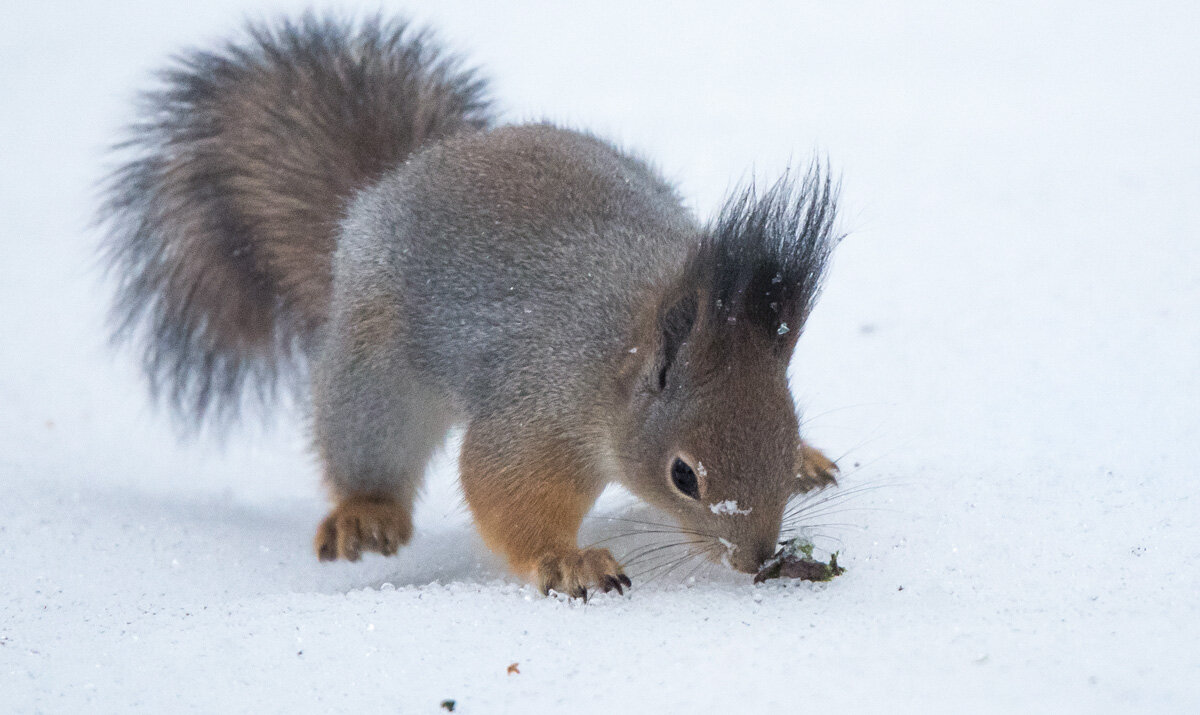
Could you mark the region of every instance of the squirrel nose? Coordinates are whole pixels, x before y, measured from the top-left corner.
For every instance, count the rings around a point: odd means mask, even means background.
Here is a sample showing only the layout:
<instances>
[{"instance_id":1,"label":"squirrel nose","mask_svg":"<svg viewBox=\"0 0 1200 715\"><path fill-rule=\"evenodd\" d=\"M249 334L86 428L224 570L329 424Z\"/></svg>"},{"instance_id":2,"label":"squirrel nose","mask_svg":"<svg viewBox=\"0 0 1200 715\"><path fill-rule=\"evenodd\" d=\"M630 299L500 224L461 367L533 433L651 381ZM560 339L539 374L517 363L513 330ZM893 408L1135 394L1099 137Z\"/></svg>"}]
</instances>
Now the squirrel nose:
<instances>
[{"instance_id":1,"label":"squirrel nose","mask_svg":"<svg viewBox=\"0 0 1200 715\"><path fill-rule=\"evenodd\" d=\"M756 573L763 563L774 555L775 547L775 541L769 541L747 546L734 552L734 557L731 561L732 566L738 571L751 574Z\"/></svg>"}]
</instances>

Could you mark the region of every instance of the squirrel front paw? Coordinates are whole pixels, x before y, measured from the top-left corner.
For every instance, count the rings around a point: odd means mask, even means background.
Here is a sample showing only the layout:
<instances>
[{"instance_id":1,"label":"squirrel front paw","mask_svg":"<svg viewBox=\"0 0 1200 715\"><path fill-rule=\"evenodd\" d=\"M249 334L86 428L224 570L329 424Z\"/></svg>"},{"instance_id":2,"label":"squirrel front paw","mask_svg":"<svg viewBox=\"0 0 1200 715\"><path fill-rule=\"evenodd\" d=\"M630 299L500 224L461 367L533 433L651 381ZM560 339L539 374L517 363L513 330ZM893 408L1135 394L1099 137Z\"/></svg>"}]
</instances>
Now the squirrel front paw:
<instances>
[{"instance_id":1,"label":"squirrel front paw","mask_svg":"<svg viewBox=\"0 0 1200 715\"><path fill-rule=\"evenodd\" d=\"M805 492L830 486L834 486L838 483L836 477L840 471L835 462L831 460L820 451L806 443L802 442L797 457L797 478L802 486L799 491Z\"/></svg>"},{"instance_id":2,"label":"squirrel front paw","mask_svg":"<svg viewBox=\"0 0 1200 715\"><path fill-rule=\"evenodd\" d=\"M320 561L330 561L341 558L353 561L359 561L362 551L375 551L387 556L395 554L399 547L407 543L412 535L412 524L410 510L398 501L385 497L352 497L342 501L335 507L318 528L314 543Z\"/></svg>"},{"instance_id":3,"label":"squirrel front paw","mask_svg":"<svg viewBox=\"0 0 1200 715\"><path fill-rule=\"evenodd\" d=\"M631 586L631 581L608 549L564 550L544 555L537 563L536 571L540 592L545 595L551 590L566 594L573 598L588 599L588 588L599 588L606 592L614 590L623 595L625 587Z\"/></svg>"}]
</instances>

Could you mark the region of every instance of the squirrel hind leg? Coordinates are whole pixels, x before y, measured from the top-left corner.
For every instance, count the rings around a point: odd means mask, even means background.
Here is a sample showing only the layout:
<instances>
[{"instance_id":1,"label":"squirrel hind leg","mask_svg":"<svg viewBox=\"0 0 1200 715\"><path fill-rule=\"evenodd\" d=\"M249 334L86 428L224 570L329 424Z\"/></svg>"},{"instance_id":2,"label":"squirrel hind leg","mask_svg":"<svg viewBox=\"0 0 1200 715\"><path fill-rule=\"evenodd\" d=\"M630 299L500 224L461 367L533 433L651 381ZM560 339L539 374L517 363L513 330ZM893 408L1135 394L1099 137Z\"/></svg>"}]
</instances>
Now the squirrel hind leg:
<instances>
[{"instance_id":1,"label":"squirrel hind leg","mask_svg":"<svg viewBox=\"0 0 1200 715\"><path fill-rule=\"evenodd\" d=\"M329 406L318 406L316 419L319 451L324 465L324 480L337 504L320 526L315 541L317 555L321 561L340 559L358 560L362 552L369 551L392 555L410 539L412 531L412 510L429 459L444 440L452 422L446 411L437 411L435 398L410 385L406 390L382 388L361 394L346 413Z\"/></svg>"},{"instance_id":2,"label":"squirrel hind leg","mask_svg":"<svg viewBox=\"0 0 1200 715\"><path fill-rule=\"evenodd\" d=\"M327 423L331 416L317 411L318 450L324 464L324 480L336 503L318 529L315 541L317 556L323 561L342 559L356 561L365 550L390 556L409 541L412 531L412 509L429 459L443 441L452 423L445 414L404 415L396 404L400 396L394 395L366 397L359 402L360 410L353 418L343 415L335 427ZM405 390L405 397L414 398L414 410L417 402L415 390ZM434 411L432 399L422 405L427 412ZM391 410L380 410L385 402Z\"/></svg>"},{"instance_id":3,"label":"squirrel hind leg","mask_svg":"<svg viewBox=\"0 0 1200 715\"><path fill-rule=\"evenodd\" d=\"M364 551L392 555L412 537L412 510L429 459L444 441L455 417L443 392L425 383L409 368L382 327L347 316L335 315L331 328L332 336L313 366L313 403L316 447L323 464L325 482L336 504L315 536L315 549L320 560L358 560ZM374 321L387 314L377 310L370 313Z\"/></svg>"}]
</instances>

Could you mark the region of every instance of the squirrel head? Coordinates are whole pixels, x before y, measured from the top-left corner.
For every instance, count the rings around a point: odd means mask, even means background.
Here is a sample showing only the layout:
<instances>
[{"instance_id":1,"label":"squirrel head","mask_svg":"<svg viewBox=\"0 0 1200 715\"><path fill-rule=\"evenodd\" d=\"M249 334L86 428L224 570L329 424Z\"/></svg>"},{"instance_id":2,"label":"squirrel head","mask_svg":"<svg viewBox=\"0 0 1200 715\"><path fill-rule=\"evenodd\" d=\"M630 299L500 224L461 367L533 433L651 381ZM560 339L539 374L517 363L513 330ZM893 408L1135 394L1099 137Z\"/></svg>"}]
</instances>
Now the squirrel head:
<instances>
[{"instance_id":1,"label":"squirrel head","mask_svg":"<svg viewBox=\"0 0 1200 715\"><path fill-rule=\"evenodd\" d=\"M799 423L786 376L790 357L816 297L832 244L836 188L816 167L797 185L785 177L759 198L752 186L729 199L715 221L704 232L680 275L653 300L640 327L637 341L644 346L631 353L625 382L628 419L617 432L617 452L624 457L625 484L643 500L671 514L711 557L744 572L753 572L774 553L787 501L804 488L796 473L796 455L800 444Z\"/></svg>"}]
</instances>

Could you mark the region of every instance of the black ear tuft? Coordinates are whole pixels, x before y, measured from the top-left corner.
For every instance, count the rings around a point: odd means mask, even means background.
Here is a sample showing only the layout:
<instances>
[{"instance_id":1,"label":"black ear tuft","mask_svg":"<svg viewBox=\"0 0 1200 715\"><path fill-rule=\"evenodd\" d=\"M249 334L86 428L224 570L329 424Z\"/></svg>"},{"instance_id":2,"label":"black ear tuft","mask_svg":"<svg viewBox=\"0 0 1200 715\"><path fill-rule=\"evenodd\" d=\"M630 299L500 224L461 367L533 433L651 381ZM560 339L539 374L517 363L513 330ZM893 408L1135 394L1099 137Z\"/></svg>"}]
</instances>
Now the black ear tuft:
<instances>
[{"instance_id":1,"label":"black ear tuft","mask_svg":"<svg viewBox=\"0 0 1200 715\"><path fill-rule=\"evenodd\" d=\"M691 333L696 320L698 307L696 294L690 293L673 303L659 318L659 327L661 339L658 356L655 387L661 392L666 388L669 373L676 360L680 349Z\"/></svg>"},{"instance_id":2,"label":"black ear tuft","mask_svg":"<svg viewBox=\"0 0 1200 715\"><path fill-rule=\"evenodd\" d=\"M711 286L711 310L717 319L713 324L748 327L779 338L784 345L793 345L815 301L831 250L840 238L834 234L834 227L838 189L822 166L816 162L797 180L787 173L760 196L753 184L729 197L715 220L709 226L696 257L697 281Z\"/></svg>"}]
</instances>

